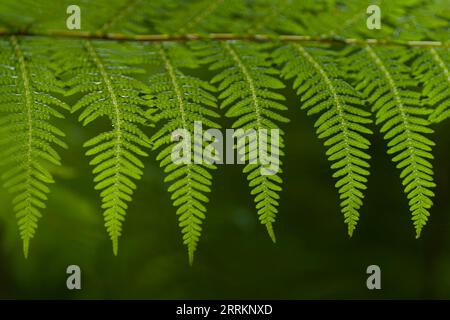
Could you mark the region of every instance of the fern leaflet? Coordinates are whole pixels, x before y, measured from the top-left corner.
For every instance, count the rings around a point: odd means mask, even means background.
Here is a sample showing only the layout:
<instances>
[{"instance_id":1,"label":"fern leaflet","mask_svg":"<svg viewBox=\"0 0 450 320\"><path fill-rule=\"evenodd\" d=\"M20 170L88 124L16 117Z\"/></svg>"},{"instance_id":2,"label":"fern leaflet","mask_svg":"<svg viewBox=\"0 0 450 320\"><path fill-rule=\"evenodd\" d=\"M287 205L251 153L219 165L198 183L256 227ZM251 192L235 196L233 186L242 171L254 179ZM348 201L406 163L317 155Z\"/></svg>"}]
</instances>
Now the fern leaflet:
<instances>
[{"instance_id":1,"label":"fern leaflet","mask_svg":"<svg viewBox=\"0 0 450 320\"><path fill-rule=\"evenodd\" d=\"M279 156L284 154L282 150L284 146L282 132L275 122L288 122L288 118L281 116L276 112L288 109L277 101L285 100L284 96L272 90L284 88L284 84L274 77L279 72L273 68L267 54L261 50L260 45L243 42L223 42L219 43L207 43L197 44L197 48L205 58L205 62L210 64L210 70L221 70L210 82L219 83L220 99L222 99L221 108L228 108L226 116L238 119L233 123L233 128L243 130L235 135L238 140L248 138L248 145L236 145L243 162L248 162L243 171L247 176L251 189L251 194L255 196L256 207L260 221L266 228L271 238L275 243L275 234L273 228L277 212L279 193L281 189L282 180L278 173L281 173ZM257 151L270 144L272 148L271 152L275 152L277 157L269 160L258 157ZM279 142L272 139L272 134L266 136L260 134L272 129L279 130ZM277 171L271 172L267 165L268 162L275 164ZM254 129L255 135L247 134ZM267 168L268 172L264 173Z\"/></svg>"},{"instance_id":2,"label":"fern leaflet","mask_svg":"<svg viewBox=\"0 0 450 320\"><path fill-rule=\"evenodd\" d=\"M321 114L315 124L319 138L326 139L324 145L329 148L326 153L328 160L333 163L331 167L335 171L333 177L338 179L336 186L340 195L342 212L348 225L348 235L352 235L360 216L359 211L363 203L364 195L362 191L366 189L370 155L366 151L371 144L363 135L373 133L367 126L371 121L369 112L363 110L364 102L357 91L347 82L343 78L335 61L337 57L336 52L322 48L304 47L299 44L290 44L277 49L274 54L275 59L279 64L283 65L282 74L287 79L294 78L294 87L301 98L302 104L301 108L308 111L308 115Z\"/></svg>"},{"instance_id":3,"label":"fern leaflet","mask_svg":"<svg viewBox=\"0 0 450 320\"><path fill-rule=\"evenodd\" d=\"M216 108L216 99L210 92L217 91L214 87L197 78L183 74L178 68L192 63L188 51L175 44L158 44L155 51L158 55L157 60L164 70L151 76L146 90L149 107L148 116L157 123L159 130L150 138L154 149L160 149L157 159L167 175L164 181L170 184L168 191L172 193L173 205L178 208L176 213L179 217L179 225L182 229L183 241L188 250L189 262L193 263L194 255L202 230L201 225L206 213L205 203L209 201L205 194L210 192L212 176L209 171L216 168L213 163L215 157L207 157L200 161L195 161L196 157L205 156L201 150L206 146L202 138L195 136L195 122L198 121L210 128L219 128L220 126L209 118L218 118L220 116L210 108ZM190 146L189 154L184 154L186 161L174 162L171 156L177 144L172 139L172 134L180 129L185 130L193 139L193 144L185 140ZM198 137L203 142L197 143Z\"/></svg>"},{"instance_id":4,"label":"fern leaflet","mask_svg":"<svg viewBox=\"0 0 450 320\"><path fill-rule=\"evenodd\" d=\"M149 155L143 150L150 147L149 140L141 128L148 124L143 107L145 102L139 95L146 87L130 75L141 71L129 65L135 61L132 55L128 55L124 46L120 46L116 43L104 43L100 46L97 42L85 41L82 45L78 43L74 45L65 44L70 47L73 54L66 54L60 57L65 71L65 76L72 77L66 82L70 89L67 94L84 93L83 97L73 106L72 113L82 109L79 119L85 126L102 117L107 117L111 123L112 129L96 136L86 142L83 147L89 148L85 155L94 156L90 163L93 167L95 189L101 191L104 212L105 226L112 241L113 253L117 256L118 248L118 240L121 235L122 227L122 222L136 186L134 180L139 180L143 174L142 170L144 166L140 158Z\"/></svg>"},{"instance_id":5,"label":"fern leaflet","mask_svg":"<svg viewBox=\"0 0 450 320\"><path fill-rule=\"evenodd\" d=\"M57 109L70 109L66 104L53 95L63 93L63 84L54 77L53 67L49 59L48 41L40 39L23 41L14 36L8 40L4 39L0 40L0 110L3 114L0 124L2 151L3 158L2 163L8 167L1 177L5 180L4 186L15 196L13 202L23 243L23 251L26 258L28 254L30 240L34 237L37 227L37 222L42 216L40 211L46 207L45 202L50 191L48 184L55 182L48 168L49 164L60 165L60 157L53 146L68 147L61 139L66 135L49 121L53 118L64 118Z\"/></svg>"},{"instance_id":6,"label":"fern leaflet","mask_svg":"<svg viewBox=\"0 0 450 320\"><path fill-rule=\"evenodd\" d=\"M432 110L422 107L420 99L420 93L411 89L417 86L417 81L410 76L411 70L404 62L410 60L410 54L402 48L389 49L381 48L373 48L368 45L363 49L352 55L352 65L358 72L359 83L356 88L362 91L372 106L372 110L376 115L376 122L388 143L388 154L393 155L393 160L401 171L400 176L403 180L404 190L408 196L410 209L416 230L416 238L420 237L421 232L428 219L429 211L433 204L432 198L435 194L430 190L436 186L433 180L433 167L429 160L434 159L431 153L434 142L424 136L434 131L429 128L430 122L424 117L430 114Z\"/></svg>"},{"instance_id":7,"label":"fern leaflet","mask_svg":"<svg viewBox=\"0 0 450 320\"><path fill-rule=\"evenodd\" d=\"M432 122L440 122L450 117L450 54L448 49L429 48L419 52L419 55L413 63L413 70L416 78L424 84L423 94L427 96L427 104L434 107L434 112L430 115L429 120Z\"/></svg>"}]
</instances>

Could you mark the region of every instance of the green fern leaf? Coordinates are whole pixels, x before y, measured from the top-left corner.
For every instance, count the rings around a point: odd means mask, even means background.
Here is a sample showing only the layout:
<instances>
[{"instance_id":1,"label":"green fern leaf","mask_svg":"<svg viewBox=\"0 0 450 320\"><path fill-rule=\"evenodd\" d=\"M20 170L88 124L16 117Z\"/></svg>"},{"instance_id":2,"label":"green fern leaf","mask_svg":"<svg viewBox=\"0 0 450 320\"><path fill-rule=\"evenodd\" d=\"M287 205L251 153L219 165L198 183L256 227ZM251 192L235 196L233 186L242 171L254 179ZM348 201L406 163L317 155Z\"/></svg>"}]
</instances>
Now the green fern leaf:
<instances>
[{"instance_id":1,"label":"green fern leaf","mask_svg":"<svg viewBox=\"0 0 450 320\"><path fill-rule=\"evenodd\" d=\"M276 61L283 66L282 74L286 79L294 78L294 87L301 98L302 104L301 108L308 111L308 115L320 115L315 124L319 138L326 139L324 144L328 149L326 153L328 160L332 162L331 168L336 171L332 176L338 180L335 186L337 187L340 195L342 212L348 225L348 233L351 237L360 217L359 210L362 205L364 196L363 191L367 189L367 178L370 166L368 161L371 157L366 153L371 143L363 136L373 132L366 126L371 123L370 113L364 110L364 102L358 93L343 77L335 62L338 56L335 52L316 47L304 47L299 44L290 44L279 48L274 54Z\"/></svg>"},{"instance_id":2,"label":"green fern leaf","mask_svg":"<svg viewBox=\"0 0 450 320\"><path fill-rule=\"evenodd\" d=\"M427 104L434 107L434 112L430 115L429 120L432 122L440 122L450 117L450 49L431 48L420 50L419 55L413 63L413 71L417 79L422 82L424 86L423 93L427 98Z\"/></svg>"},{"instance_id":3,"label":"green fern leaf","mask_svg":"<svg viewBox=\"0 0 450 320\"><path fill-rule=\"evenodd\" d=\"M207 133L199 137L194 124L198 121L208 128L219 128L216 109L215 84L226 116L233 119L233 128L254 132L255 136L238 134L234 138L248 138L248 145L235 145L240 161L257 161L244 167L260 220L275 242L273 227L278 211L282 183L279 156L283 155L283 137L277 145L272 137L255 135L265 130L276 129L288 119L282 115L286 109L283 96L277 92L285 86L277 78L281 72L284 78L291 79L308 115L318 115L315 125L319 138L324 139L341 202L341 209L351 237L358 222L369 175L369 136L372 114L387 142L388 152L399 169L418 238L427 221L434 197L432 141L427 136L432 133L431 125L450 118L448 0L306 0L302 1L288 0L78 0L82 13L82 30L67 30L62 17L70 1L2 0L0 4L0 151L5 186L12 194L26 257L47 199L53 171L61 162L56 146L67 147L62 140L64 134L53 122L62 116L60 109L68 108L58 94L73 95L78 101L71 110L80 112L79 119L85 126L92 123L108 126L85 143L101 198L106 228L116 255L123 222L144 165L142 159L149 147L159 151L157 158L164 170L191 264L200 238L218 152L206 140L216 137ZM193 162L174 162L172 155L181 144L173 141L173 132L184 128L193 139L188 155ZM382 8L382 29L374 31L367 27L367 8L372 3ZM263 174L268 158L258 159L254 155L263 144L269 144L277 157L269 162L278 168L270 174ZM201 73L197 52L214 74L211 84L189 75L185 68L192 68ZM158 122L158 129L150 139L143 130L152 121ZM180 42L203 39L194 45L195 53ZM150 82L145 84L137 80L137 72ZM271 56L266 53L279 46ZM365 109L370 103L373 112ZM196 162L200 154L203 162Z\"/></svg>"},{"instance_id":4,"label":"green fern leaf","mask_svg":"<svg viewBox=\"0 0 450 320\"><path fill-rule=\"evenodd\" d=\"M411 71L405 62L411 59L411 55L405 48L374 48L368 45L363 50L359 50L351 56L352 65L358 73L359 83L356 88L362 91L372 106L372 110L376 115L376 122L388 143L388 154L393 156L392 160L396 163L397 168L401 170L400 176L403 180L404 190L407 195L417 238L420 236L423 227L427 222L434 195L431 189L435 187L433 179L433 167L430 161L433 157L431 151L435 143L424 135L434 132L430 127L430 123L425 117L433 111L422 106L420 99L421 93L412 90L417 86L417 81L410 76Z\"/></svg>"},{"instance_id":5,"label":"green fern leaf","mask_svg":"<svg viewBox=\"0 0 450 320\"><path fill-rule=\"evenodd\" d=\"M102 133L86 142L83 146L89 149L85 154L94 158L89 162L93 167L95 189L101 191L104 213L105 226L113 244L113 253L117 256L118 248L118 240L121 235L123 222L136 185L134 181L141 178L144 165L140 158L149 155L143 150L150 147L149 140L141 128L148 124L143 107L145 102L139 95L146 88L142 83L130 76L142 70L131 65L140 59L133 59L133 54L127 54L126 46L113 43L86 41L82 43L65 44L65 49L70 48L71 55L64 50L60 59L64 69L64 75L71 78L66 82L70 89L67 94L84 93L83 97L73 106L72 113L82 109L79 119L85 126L98 119L104 117L108 118L112 126L111 130Z\"/></svg>"},{"instance_id":6,"label":"green fern leaf","mask_svg":"<svg viewBox=\"0 0 450 320\"><path fill-rule=\"evenodd\" d=\"M243 138L251 129L257 134L248 136L248 147L235 145L243 160L249 163L242 169L247 176L251 189L251 194L255 196L255 202L260 221L266 228L271 238L275 243L275 235L273 227L278 209L281 187L282 179L278 173L281 173L279 157L283 155L283 133L276 123L289 121L286 117L282 116L277 112L288 109L278 101L286 100L282 95L273 91L286 87L275 76L279 73L272 67L267 53L263 51L261 45L244 42L224 42L218 43L203 43L195 45L212 70L222 70L212 79L212 83L219 83L220 99L222 99L221 108L228 108L226 116L237 119L233 125L233 129L240 129L244 131L237 138ZM263 159L256 153L261 150L263 144L271 145L272 149L276 156L271 159ZM267 130L276 129L279 133L279 142L275 142ZM267 162L271 163L276 166L276 170L265 175L264 170L268 168ZM262 139L261 133L267 131L267 135ZM258 149L253 149L252 142Z\"/></svg>"},{"instance_id":7,"label":"green fern leaf","mask_svg":"<svg viewBox=\"0 0 450 320\"><path fill-rule=\"evenodd\" d=\"M51 123L52 118L64 118L58 109L70 109L66 104L53 95L63 93L63 83L57 80L54 76L53 66L49 60L49 40L31 39L23 40L14 36L8 39L0 39L0 110L2 114L0 125L2 152L2 164L8 166L2 177L5 181L4 186L15 196L13 202L21 237L23 241L23 251L26 258L28 254L30 241L34 236L38 226L37 222L42 217L41 210L46 207L45 202L50 189L47 185L55 182L48 168L48 164L60 165L60 157L54 147L58 146L66 148L66 144L60 139L66 135Z\"/></svg>"},{"instance_id":8,"label":"green fern leaf","mask_svg":"<svg viewBox=\"0 0 450 320\"><path fill-rule=\"evenodd\" d=\"M183 240L188 249L189 263L193 263L194 256L202 230L201 225L206 213L205 203L209 201L205 193L209 193L212 182L212 176L209 171L215 168L212 157L204 159L198 163L194 160L206 145L202 138L200 143L196 142L195 131L195 122L198 121L210 128L219 128L220 126L211 119L220 116L210 108L216 108L216 98L210 93L216 90L213 86L197 78L183 74L178 68L192 63L188 53L183 47L176 44L156 44L157 60L164 69L161 73L156 73L150 77L149 86L146 91L149 107L148 116L157 123L159 130L150 138L154 149L160 149L157 159L167 175L164 181L170 184L168 191L172 193L173 206L178 207L177 212L180 227L182 228ZM187 162L175 163L172 159L172 154L177 143L171 140L172 133L179 129L183 129L190 134L194 142Z\"/></svg>"}]
</instances>

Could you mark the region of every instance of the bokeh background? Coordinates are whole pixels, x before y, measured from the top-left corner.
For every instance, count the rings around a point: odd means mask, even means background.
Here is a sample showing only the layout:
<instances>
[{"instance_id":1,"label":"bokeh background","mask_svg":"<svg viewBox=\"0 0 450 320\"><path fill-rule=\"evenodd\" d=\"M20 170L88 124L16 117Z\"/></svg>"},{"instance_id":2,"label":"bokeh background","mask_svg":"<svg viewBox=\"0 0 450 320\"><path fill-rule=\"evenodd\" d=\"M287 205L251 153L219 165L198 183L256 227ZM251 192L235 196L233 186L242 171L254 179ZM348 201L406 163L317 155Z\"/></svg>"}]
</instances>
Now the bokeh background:
<instances>
[{"instance_id":1,"label":"bokeh background","mask_svg":"<svg viewBox=\"0 0 450 320\"><path fill-rule=\"evenodd\" d=\"M155 153L145 160L146 168L128 212L119 244L119 256L113 255L110 241L104 228L99 194L94 190L92 169L82 147L82 143L108 127L107 123L82 128L75 115L69 115L57 125L66 132L69 149L61 151L64 167L52 169L56 181L34 239L31 244L29 258L25 260L9 195L0 188L0 298L81 299L313 299L450 298L450 121L435 127L435 170L437 185L435 203L430 221L417 241L398 172L386 154L385 142L377 131L372 138L372 173L361 219L353 238L349 238L339 208L339 201L323 146L314 133L313 122L299 107L299 100L291 90L286 89L289 124L282 126L285 132L284 183L276 226L277 244L271 242L264 227L259 223L241 165L221 165L214 173L215 178L201 241L192 268L188 263L187 253L183 245L176 215L163 181L163 173L155 159ZM66 267L73 264L79 265L82 271L82 290L69 291L66 287ZM382 290L369 291L366 287L366 268L373 264L379 265L382 272ZM195 74L205 79L210 76L207 70L197 70ZM224 128L231 128L232 120L223 118L221 123ZM449 0L438 0L443 7Z\"/></svg>"},{"instance_id":2,"label":"bokeh background","mask_svg":"<svg viewBox=\"0 0 450 320\"><path fill-rule=\"evenodd\" d=\"M313 132L313 120L300 111L298 99L287 89L290 122L286 127L286 155L284 159L284 186L276 229L278 241L274 245L258 222L241 165L222 165L215 173L214 186L202 237L193 266L189 266L174 212L154 153L146 161L146 170L127 215L117 257L113 256L110 242L103 226L99 195L93 190L91 169L80 145L101 130L97 126L82 128L77 122L76 116L70 116L60 124L68 134L69 149L61 152L65 167L53 170L58 182L54 185L28 259L24 259L15 219L8 196L2 191L0 201L0 298L7 298L216 299L238 298L297 299L324 298L450 298L450 209L449 122L436 127L435 172L438 186L431 218L420 239L416 240L407 204L397 172L386 154L384 142L378 133L373 136L372 169L367 196L360 222L352 239L348 238L339 207L338 197L322 145ZM82 291L69 291L66 287L66 267L72 264L80 265L82 272ZM366 287L366 267L372 264L378 264L382 271L382 290L369 291ZM225 119L222 125L230 127L232 123Z\"/></svg>"}]
</instances>

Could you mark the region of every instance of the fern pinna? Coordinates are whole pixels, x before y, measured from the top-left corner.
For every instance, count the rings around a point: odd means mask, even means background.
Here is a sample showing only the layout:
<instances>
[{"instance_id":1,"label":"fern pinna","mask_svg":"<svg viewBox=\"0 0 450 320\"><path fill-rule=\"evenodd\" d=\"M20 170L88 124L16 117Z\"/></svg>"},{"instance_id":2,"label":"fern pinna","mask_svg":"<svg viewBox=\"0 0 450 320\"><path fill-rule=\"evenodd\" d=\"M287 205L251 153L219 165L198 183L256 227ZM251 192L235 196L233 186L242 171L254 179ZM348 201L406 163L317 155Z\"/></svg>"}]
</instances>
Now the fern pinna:
<instances>
[{"instance_id":1,"label":"fern pinna","mask_svg":"<svg viewBox=\"0 0 450 320\"><path fill-rule=\"evenodd\" d=\"M54 95L63 93L64 84L55 77L52 63L49 59L49 41L42 39L22 39L12 36L10 39L0 39L0 109L1 113L0 124L1 131L2 163L6 168L3 173L4 185L14 196L13 202L23 243L24 256L28 256L30 240L34 237L38 221L42 217L41 210L46 207L45 202L50 191L48 184L54 182L50 169L50 165L60 165L60 157L55 147L67 147L61 138L66 135L51 122L55 118L63 118L62 109L69 109L68 105Z\"/></svg>"},{"instance_id":2,"label":"fern pinna","mask_svg":"<svg viewBox=\"0 0 450 320\"><path fill-rule=\"evenodd\" d=\"M179 225L182 229L184 243L188 249L189 261L192 265L194 255L202 230L201 225L206 213L205 203L209 201L205 193L209 193L212 179L211 171L217 167L213 164L216 158L213 149L211 157L202 151L206 145L202 136L199 137L195 126L197 121L210 128L217 128L221 127L212 119L220 116L212 109L216 108L216 97L210 93L216 91L214 87L206 82L194 77L186 75L178 69L181 67L192 66L194 57L181 46L174 44L157 44L154 49L155 56L153 62L162 67L162 71L151 76L146 90L149 108L148 115L152 120L156 122L159 129L151 138L152 149L160 149L157 159L167 175L164 181L170 184L168 191L172 193L173 205L178 208L176 213L179 217ZM189 136L181 137L188 146L187 154L182 154L184 161L175 162L172 157L178 143L173 138L173 133L180 129L184 130Z\"/></svg>"},{"instance_id":3,"label":"fern pinna","mask_svg":"<svg viewBox=\"0 0 450 320\"><path fill-rule=\"evenodd\" d=\"M334 171L333 177L338 179L336 186L340 195L342 212L348 225L348 235L352 235L360 216L359 211L362 205L364 196L363 192L366 188L370 156L367 152L371 143L365 136L373 133L367 126L371 123L370 114L365 108L363 99L357 91L343 78L344 74L339 68L336 62L336 52L317 47L305 47L299 44L289 44L277 49L274 54L276 62L282 65L282 74L286 79L294 78L294 87L301 98L302 103L301 108L308 111L308 115L320 115L315 124L319 138L326 139L324 144L328 149L326 154L332 163L331 167Z\"/></svg>"},{"instance_id":4,"label":"fern pinna","mask_svg":"<svg viewBox=\"0 0 450 320\"><path fill-rule=\"evenodd\" d=\"M407 50L400 48L391 49L377 48L367 45L351 57L352 65L357 73L358 83L356 87L366 96L376 117L376 124L380 126L380 131L388 142L388 154L393 156L392 160L396 163L397 168L401 170L400 176L403 180L404 190L407 195L416 231L416 236L419 237L423 227L427 222L434 195L432 190L435 186L433 179L433 167L430 161L433 157L431 151L435 143L424 135L434 133L427 118L433 110L422 106L420 92L413 91L417 85L417 81L411 77L411 69L404 63L411 59L411 55Z\"/></svg>"},{"instance_id":5,"label":"fern pinna","mask_svg":"<svg viewBox=\"0 0 450 320\"><path fill-rule=\"evenodd\" d=\"M430 48L419 50L416 58L412 66L413 68L413 72L418 80L424 84L423 94L426 96L427 105L432 107L435 110L430 115L429 120L433 122L441 122L450 117L450 62L450 53L448 49Z\"/></svg>"},{"instance_id":6,"label":"fern pinna","mask_svg":"<svg viewBox=\"0 0 450 320\"><path fill-rule=\"evenodd\" d=\"M73 107L72 112L81 111L79 119L85 126L98 119L104 117L110 121L111 129L96 136L84 143L84 147L89 148L85 155L94 156L90 163L93 167L95 189L101 191L104 212L105 226L112 241L114 254L118 253L118 240L121 235L123 221L128 207L127 203L131 201L136 184L133 180L139 180L143 173L142 169L144 165L140 158L148 155L144 150L150 147L149 140L141 128L148 124L144 109L145 101L140 95L145 86L130 76L142 70L130 65L133 61L131 54L127 54L125 47L116 43L101 44L93 41L84 41L83 43L65 44L66 48L72 48L71 53L58 58L63 66L63 76L69 78L66 82L70 89L66 94L70 95L78 93L84 94Z\"/></svg>"},{"instance_id":7,"label":"fern pinna","mask_svg":"<svg viewBox=\"0 0 450 320\"><path fill-rule=\"evenodd\" d=\"M237 118L232 127L242 131L236 131L235 135L238 140L248 138L248 145L236 145L241 160L248 163L243 170L247 175L258 213L260 221L266 228L271 238L275 243L275 235L273 227L278 209L278 201L282 183L279 156L283 154L283 133L278 127L277 122L289 122L287 118L277 113L288 108L277 101L285 101L284 96L274 90L284 88L284 84L275 77L279 72L271 66L268 54L262 50L261 45L245 42L225 42L218 43L202 43L194 45L204 58L204 62L210 64L210 70L221 70L210 82L219 84L220 97L222 101L221 108L227 108L226 116ZM256 151L270 145L277 156L270 159L263 159ZM271 134L257 136L265 130L278 129L279 141L275 141ZM267 164L271 163L275 161L276 171ZM254 130L254 135L248 134L249 130Z\"/></svg>"}]
</instances>

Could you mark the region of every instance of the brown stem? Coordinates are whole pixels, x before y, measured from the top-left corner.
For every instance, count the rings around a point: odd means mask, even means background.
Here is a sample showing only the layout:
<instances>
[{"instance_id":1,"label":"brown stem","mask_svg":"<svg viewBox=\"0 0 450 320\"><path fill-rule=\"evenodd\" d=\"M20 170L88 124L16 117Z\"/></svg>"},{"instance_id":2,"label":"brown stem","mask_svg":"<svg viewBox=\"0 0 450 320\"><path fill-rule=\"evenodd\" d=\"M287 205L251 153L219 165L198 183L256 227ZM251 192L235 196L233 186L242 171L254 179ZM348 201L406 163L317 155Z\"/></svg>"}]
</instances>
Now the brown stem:
<instances>
[{"instance_id":1,"label":"brown stem","mask_svg":"<svg viewBox=\"0 0 450 320\"><path fill-rule=\"evenodd\" d=\"M149 42L154 41L158 42L163 41L177 41L210 40L222 41L231 40L264 41L299 42L310 42L334 44L355 45L372 45L395 46L424 47L433 47L450 48L450 42L432 41L418 41L387 39L361 39L328 37L318 37L303 35L280 35L258 34L244 34L222 33L198 34L182 34L178 35L162 34L152 34L130 35L119 33L90 32L80 31L53 30L41 31L30 31L16 32L0 28L0 36L39 36L72 38L105 40L122 41L145 41Z\"/></svg>"}]
</instances>

